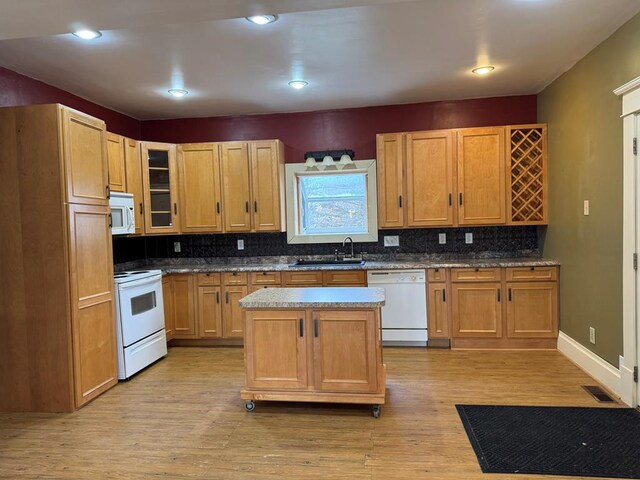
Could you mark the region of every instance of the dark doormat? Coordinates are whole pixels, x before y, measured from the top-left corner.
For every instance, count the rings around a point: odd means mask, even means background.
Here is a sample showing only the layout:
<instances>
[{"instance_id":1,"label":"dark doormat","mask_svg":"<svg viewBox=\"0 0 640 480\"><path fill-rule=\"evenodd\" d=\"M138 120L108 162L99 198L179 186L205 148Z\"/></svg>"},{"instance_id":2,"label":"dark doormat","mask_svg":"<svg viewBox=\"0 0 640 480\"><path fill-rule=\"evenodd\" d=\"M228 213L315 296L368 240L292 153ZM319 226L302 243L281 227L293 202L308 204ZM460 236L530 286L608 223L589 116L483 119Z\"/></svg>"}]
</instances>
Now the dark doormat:
<instances>
[{"instance_id":1,"label":"dark doormat","mask_svg":"<svg viewBox=\"0 0 640 480\"><path fill-rule=\"evenodd\" d=\"M618 408L537 407L455 405L484 473L513 473L595 477L640 478L640 413L634 409Z\"/></svg>"}]
</instances>

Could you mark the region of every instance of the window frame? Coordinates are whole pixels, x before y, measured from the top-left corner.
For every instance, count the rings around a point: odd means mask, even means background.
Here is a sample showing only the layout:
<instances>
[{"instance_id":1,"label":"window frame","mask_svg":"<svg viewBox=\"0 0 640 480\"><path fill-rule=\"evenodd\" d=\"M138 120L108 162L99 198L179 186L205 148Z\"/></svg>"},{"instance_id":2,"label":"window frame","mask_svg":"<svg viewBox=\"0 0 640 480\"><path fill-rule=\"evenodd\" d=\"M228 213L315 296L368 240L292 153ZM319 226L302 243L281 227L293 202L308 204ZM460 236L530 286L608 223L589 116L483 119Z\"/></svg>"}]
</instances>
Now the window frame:
<instances>
[{"instance_id":1,"label":"window frame","mask_svg":"<svg viewBox=\"0 0 640 480\"><path fill-rule=\"evenodd\" d=\"M377 185L376 164L375 160L359 160L353 162L351 168L340 169L334 168L321 170L318 166L311 170L304 164L289 164L285 165L287 244L306 244L341 243L347 235L352 238L354 243L363 242L378 242L377 195ZM301 212L299 203L300 195L298 187L298 180L299 176L338 174L347 174L349 173L360 173L365 174L366 184L368 228L366 233L307 234L301 233Z\"/></svg>"}]
</instances>

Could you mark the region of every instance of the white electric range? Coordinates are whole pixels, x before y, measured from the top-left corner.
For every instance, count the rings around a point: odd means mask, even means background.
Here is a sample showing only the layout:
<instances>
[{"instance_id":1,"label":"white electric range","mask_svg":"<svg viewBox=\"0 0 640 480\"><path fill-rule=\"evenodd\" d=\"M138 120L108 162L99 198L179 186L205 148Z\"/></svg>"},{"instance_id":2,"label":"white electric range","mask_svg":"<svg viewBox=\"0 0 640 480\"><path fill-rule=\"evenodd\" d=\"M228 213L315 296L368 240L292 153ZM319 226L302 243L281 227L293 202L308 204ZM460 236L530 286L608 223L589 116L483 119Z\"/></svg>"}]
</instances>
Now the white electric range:
<instances>
[{"instance_id":1,"label":"white electric range","mask_svg":"<svg viewBox=\"0 0 640 480\"><path fill-rule=\"evenodd\" d=\"M118 356L118 376L120 380L129 378L134 374L167 354L166 338L162 290L162 275L160 270L143 270L118 272L114 274L115 292L116 325Z\"/></svg>"}]
</instances>

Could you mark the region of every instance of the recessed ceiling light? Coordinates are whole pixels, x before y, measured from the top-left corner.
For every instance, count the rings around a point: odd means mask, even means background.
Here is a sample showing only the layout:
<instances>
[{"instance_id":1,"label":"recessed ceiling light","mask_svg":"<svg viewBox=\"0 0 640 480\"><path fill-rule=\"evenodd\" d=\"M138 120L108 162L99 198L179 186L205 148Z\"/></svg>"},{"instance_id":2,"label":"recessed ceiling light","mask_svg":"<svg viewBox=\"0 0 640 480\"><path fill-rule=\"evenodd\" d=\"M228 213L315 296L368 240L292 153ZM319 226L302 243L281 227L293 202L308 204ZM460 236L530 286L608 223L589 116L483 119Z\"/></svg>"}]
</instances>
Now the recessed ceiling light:
<instances>
[{"instance_id":1,"label":"recessed ceiling light","mask_svg":"<svg viewBox=\"0 0 640 480\"><path fill-rule=\"evenodd\" d=\"M177 98L180 98L186 96L188 93L188 91L183 89L170 89L169 88L168 93Z\"/></svg>"},{"instance_id":2,"label":"recessed ceiling light","mask_svg":"<svg viewBox=\"0 0 640 480\"><path fill-rule=\"evenodd\" d=\"M245 18L252 23L259 25L264 25L275 22L277 20L277 16L275 15L258 15L254 16L246 17Z\"/></svg>"},{"instance_id":3,"label":"recessed ceiling light","mask_svg":"<svg viewBox=\"0 0 640 480\"><path fill-rule=\"evenodd\" d=\"M303 80L296 80L288 82L288 85L297 90L301 89L308 85L308 82L307 82Z\"/></svg>"},{"instance_id":4,"label":"recessed ceiling light","mask_svg":"<svg viewBox=\"0 0 640 480\"><path fill-rule=\"evenodd\" d=\"M495 67L490 65L487 65L478 67L472 69L472 73L474 73L480 75L484 75L488 74L493 71Z\"/></svg>"},{"instance_id":5,"label":"recessed ceiling light","mask_svg":"<svg viewBox=\"0 0 640 480\"><path fill-rule=\"evenodd\" d=\"M73 32L73 35L85 40L92 40L98 38L102 36L102 34L100 31L94 30L93 30L84 29Z\"/></svg>"}]
</instances>

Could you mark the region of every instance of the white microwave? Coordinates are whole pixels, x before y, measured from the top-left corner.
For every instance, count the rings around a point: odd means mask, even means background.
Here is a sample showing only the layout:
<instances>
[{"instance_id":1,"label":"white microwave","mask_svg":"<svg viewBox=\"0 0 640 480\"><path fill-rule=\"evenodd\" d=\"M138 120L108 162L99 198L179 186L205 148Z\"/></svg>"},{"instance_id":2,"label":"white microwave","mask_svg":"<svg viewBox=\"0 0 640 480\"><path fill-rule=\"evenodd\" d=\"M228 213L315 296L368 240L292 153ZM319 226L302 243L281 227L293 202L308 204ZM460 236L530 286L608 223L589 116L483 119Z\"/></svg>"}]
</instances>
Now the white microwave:
<instances>
[{"instance_id":1,"label":"white microwave","mask_svg":"<svg viewBox=\"0 0 640 480\"><path fill-rule=\"evenodd\" d=\"M111 218L112 234L115 235L131 234L135 233L135 226L134 205L133 194L117 192L112 192L110 195L110 200Z\"/></svg>"}]
</instances>

